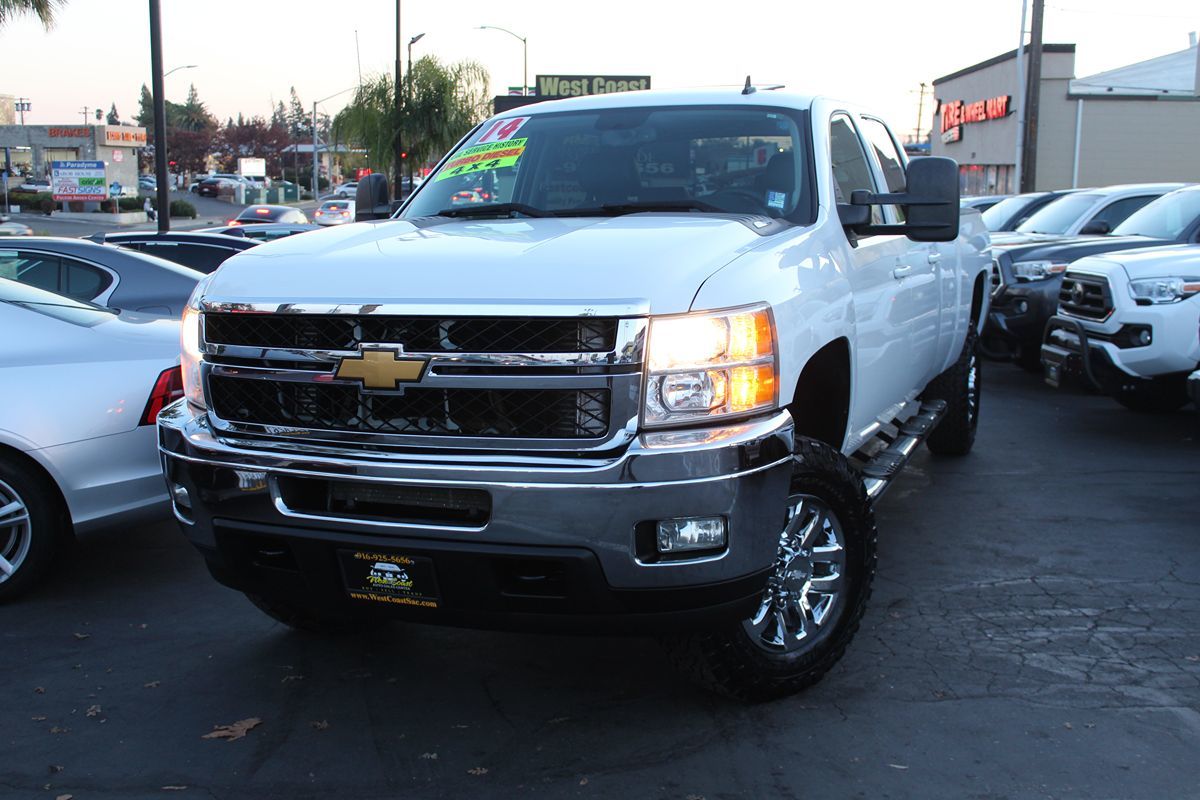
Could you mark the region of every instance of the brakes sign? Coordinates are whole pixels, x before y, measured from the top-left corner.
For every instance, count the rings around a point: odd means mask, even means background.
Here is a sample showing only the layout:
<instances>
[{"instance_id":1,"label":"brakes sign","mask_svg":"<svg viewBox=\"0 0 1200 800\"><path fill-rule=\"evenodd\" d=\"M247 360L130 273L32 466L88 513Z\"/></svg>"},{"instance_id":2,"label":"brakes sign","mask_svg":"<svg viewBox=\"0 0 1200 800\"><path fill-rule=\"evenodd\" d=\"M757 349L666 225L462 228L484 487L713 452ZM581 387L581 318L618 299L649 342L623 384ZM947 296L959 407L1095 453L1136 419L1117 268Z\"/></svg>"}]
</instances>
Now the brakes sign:
<instances>
[{"instance_id":1,"label":"brakes sign","mask_svg":"<svg viewBox=\"0 0 1200 800\"><path fill-rule=\"evenodd\" d=\"M439 171L434 180L438 181L470 173L474 173L514 166L525 151L526 138L484 144L479 144L465 148L461 151Z\"/></svg>"}]
</instances>

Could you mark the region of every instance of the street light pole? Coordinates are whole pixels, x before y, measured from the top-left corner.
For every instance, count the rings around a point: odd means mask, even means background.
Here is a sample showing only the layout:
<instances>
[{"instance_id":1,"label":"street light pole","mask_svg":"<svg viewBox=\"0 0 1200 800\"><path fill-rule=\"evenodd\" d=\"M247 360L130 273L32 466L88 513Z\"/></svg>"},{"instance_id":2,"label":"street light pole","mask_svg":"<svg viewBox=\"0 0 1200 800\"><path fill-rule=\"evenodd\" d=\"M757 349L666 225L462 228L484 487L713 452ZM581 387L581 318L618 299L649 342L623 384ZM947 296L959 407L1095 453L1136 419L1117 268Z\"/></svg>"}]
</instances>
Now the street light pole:
<instances>
[{"instance_id":1,"label":"street light pole","mask_svg":"<svg viewBox=\"0 0 1200 800\"><path fill-rule=\"evenodd\" d=\"M164 79L175 72L180 70L197 68L198 65L193 64L191 65L183 65L175 67L168 71L163 75Z\"/></svg>"},{"instance_id":2,"label":"street light pole","mask_svg":"<svg viewBox=\"0 0 1200 800\"><path fill-rule=\"evenodd\" d=\"M498 26L488 25L481 25L478 29L488 29L497 30L506 33L522 42L523 46L523 71L522 96L528 96L527 61L527 37L521 36L512 31Z\"/></svg>"},{"instance_id":3,"label":"street light pole","mask_svg":"<svg viewBox=\"0 0 1200 800\"><path fill-rule=\"evenodd\" d=\"M157 220L159 233L169 232L169 187L167 183L168 166L167 161L166 122L162 49L161 13L160 0L149 0L150 43L151 57L155 135L155 156L156 188L158 208Z\"/></svg>"},{"instance_id":4,"label":"street light pole","mask_svg":"<svg viewBox=\"0 0 1200 800\"><path fill-rule=\"evenodd\" d=\"M402 128L403 113L402 74L401 0L396 0L395 29L395 78L394 99L396 131L393 157L394 197L399 200L401 189L402 165L402 154L404 150Z\"/></svg>"},{"instance_id":5,"label":"street light pole","mask_svg":"<svg viewBox=\"0 0 1200 800\"><path fill-rule=\"evenodd\" d=\"M423 38L425 34L420 33L410 39L408 43L408 68L407 81L406 102L410 102L412 98L413 80L413 66L412 49L413 45ZM413 171L410 163L408 169L409 187L411 193L412 187L412 177ZM402 185L397 187L397 195L402 194Z\"/></svg>"},{"instance_id":6,"label":"street light pole","mask_svg":"<svg viewBox=\"0 0 1200 800\"><path fill-rule=\"evenodd\" d=\"M318 186L319 182L318 167L318 141L317 108L318 104L337 96L359 88L356 86L352 86L330 95L324 98L314 101L312 115L313 146L312 177L312 189L314 201L318 198Z\"/></svg>"}]
</instances>

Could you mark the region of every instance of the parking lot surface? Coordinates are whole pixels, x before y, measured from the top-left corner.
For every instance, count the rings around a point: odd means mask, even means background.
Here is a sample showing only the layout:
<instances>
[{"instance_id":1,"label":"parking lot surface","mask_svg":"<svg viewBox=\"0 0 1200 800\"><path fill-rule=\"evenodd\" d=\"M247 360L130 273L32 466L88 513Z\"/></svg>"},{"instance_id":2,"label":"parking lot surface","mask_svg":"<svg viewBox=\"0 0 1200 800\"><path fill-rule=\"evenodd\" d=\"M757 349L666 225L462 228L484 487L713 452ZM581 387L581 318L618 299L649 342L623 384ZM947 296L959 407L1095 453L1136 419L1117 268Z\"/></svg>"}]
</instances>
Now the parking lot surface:
<instances>
[{"instance_id":1,"label":"parking lot surface","mask_svg":"<svg viewBox=\"0 0 1200 800\"><path fill-rule=\"evenodd\" d=\"M0 608L0 797L314 797L931 798L1200 798L1200 457L1196 414L1134 415L1107 398L1053 392L1012 366L987 364L981 426L973 455L957 460L919 455L879 506L880 564L871 607L845 659L814 690L784 701L749 707L706 694L678 681L653 641L639 639L534 636L395 625L356 637L323 640L289 632L213 581L172 523L89 536L34 596ZM261 719L242 739L201 738L216 726Z\"/></svg>"}]
</instances>

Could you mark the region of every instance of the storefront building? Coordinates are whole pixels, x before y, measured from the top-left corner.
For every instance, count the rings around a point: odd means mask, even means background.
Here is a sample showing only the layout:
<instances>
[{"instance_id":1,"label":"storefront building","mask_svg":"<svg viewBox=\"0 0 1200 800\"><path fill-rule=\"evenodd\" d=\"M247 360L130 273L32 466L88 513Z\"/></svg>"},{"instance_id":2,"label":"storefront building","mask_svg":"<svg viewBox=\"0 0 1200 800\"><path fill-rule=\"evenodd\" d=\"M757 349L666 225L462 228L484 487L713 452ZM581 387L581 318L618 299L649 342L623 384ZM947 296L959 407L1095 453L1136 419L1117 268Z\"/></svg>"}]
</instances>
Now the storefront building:
<instances>
[{"instance_id":1,"label":"storefront building","mask_svg":"<svg viewBox=\"0 0 1200 800\"><path fill-rule=\"evenodd\" d=\"M138 150L147 146L146 128L120 125L0 125L0 148L7 149L9 161L15 178L50 178L51 162L91 160L104 161L106 184L120 183L124 194L137 195Z\"/></svg>"},{"instance_id":2,"label":"storefront building","mask_svg":"<svg viewBox=\"0 0 1200 800\"><path fill-rule=\"evenodd\" d=\"M1196 145L1200 122L1200 65L1195 42L1188 49L1084 78L1074 79L1074 44L1046 44L1043 48L1036 151L1035 191L1154 181L1200 181L1200 146ZM1016 153L1018 124L1016 51L1012 51L934 80L936 102L931 137L931 155L954 157L960 165L960 183L964 195L1007 194L1016 192Z\"/></svg>"}]
</instances>

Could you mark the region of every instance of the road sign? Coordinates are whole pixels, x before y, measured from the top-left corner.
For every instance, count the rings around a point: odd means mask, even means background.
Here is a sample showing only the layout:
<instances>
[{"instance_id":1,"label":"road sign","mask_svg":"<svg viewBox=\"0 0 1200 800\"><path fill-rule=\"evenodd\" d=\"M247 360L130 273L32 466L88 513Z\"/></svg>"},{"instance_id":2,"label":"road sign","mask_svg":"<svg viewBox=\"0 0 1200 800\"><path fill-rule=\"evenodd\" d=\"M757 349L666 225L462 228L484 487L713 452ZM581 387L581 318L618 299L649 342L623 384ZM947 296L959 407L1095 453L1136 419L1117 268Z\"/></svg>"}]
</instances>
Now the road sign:
<instances>
[{"instance_id":1,"label":"road sign","mask_svg":"<svg viewBox=\"0 0 1200 800\"><path fill-rule=\"evenodd\" d=\"M114 198L120 197L122 192L122 185L118 182L115 181L110 184L109 188L110 196Z\"/></svg>"},{"instance_id":2,"label":"road sign","mask_svg":"<svg viewBox=\"0 0 1200 800\"><path fill-rule=\"evenodd\" d=\"M51 161L51 182L54 201L90 200L95 201L107 199L105 167L103 161Z\"/></svg>"}]
</instances>

